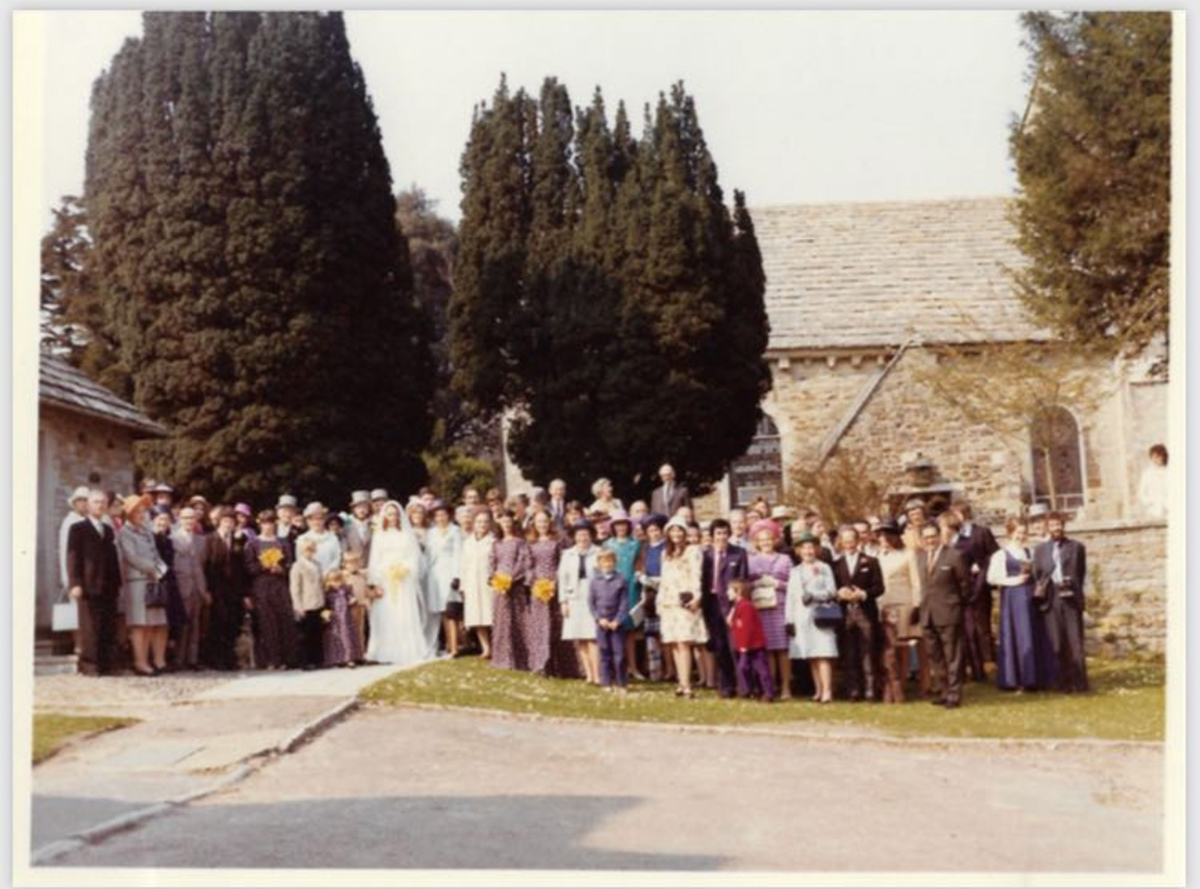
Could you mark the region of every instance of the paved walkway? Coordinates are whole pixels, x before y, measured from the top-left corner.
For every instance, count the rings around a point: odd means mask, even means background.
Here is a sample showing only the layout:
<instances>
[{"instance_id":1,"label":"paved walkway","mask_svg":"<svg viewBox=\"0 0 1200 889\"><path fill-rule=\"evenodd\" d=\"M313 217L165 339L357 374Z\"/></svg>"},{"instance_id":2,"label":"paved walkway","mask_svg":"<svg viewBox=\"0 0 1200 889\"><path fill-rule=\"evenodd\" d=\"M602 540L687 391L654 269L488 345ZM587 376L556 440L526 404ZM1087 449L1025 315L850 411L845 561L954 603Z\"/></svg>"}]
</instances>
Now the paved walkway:
<instances>
[{"instance_id":1,"label":"paved walkway","mask_svg":"<svg viewBox=\"0 0 1200 889\"><path fill-rule=\"evenodd\" d=\"M71 745L33 770L31 810L31 847L35 855L54 845L160 803L168 803L208 791L226 781L244 764L276 756L298 745L309 733L334 720L353 705L360 689L397 670L387 665L366 668L243 674L204 673L154 678L58 676L37 678L35 686L35 708L61 713L86 712L136 716L141 723Z\"/></svg>"},{"instance_id":2,"label":"paved walkway","mask_svg":"<svg viewBox=\"0 0 1200 889\"><path fill-rule=\"evenodd\" d=\"M688 731L659 726L549 722L440 711L370 708L360 710L300 749L228 789L56 861L67 866L407 868L535 868L620 870L905 871L1155 871L1162 865L1163 751L1159 745L927 743L917 740L904 744Z\"/></svg>"}]
</instances>

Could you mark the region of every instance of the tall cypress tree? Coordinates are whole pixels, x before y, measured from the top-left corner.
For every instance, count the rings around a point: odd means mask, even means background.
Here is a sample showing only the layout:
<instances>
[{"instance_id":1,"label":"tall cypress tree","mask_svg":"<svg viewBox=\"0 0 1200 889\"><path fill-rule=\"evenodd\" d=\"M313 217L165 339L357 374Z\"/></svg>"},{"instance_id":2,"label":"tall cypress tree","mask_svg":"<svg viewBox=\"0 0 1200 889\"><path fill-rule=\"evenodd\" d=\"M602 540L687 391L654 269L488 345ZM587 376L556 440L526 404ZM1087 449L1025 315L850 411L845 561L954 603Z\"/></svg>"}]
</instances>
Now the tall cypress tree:
<instances>
[{"instance_id":1,"label":"tall cypress tree","mask_svg":"<svg viewBox=\"0 0 1200 889\"><path fill-rule=\"evenodd\" d=\"M600 474L611 476L622 490L644 493L652 486L658 462L672 460L684 480L700 486L717 480L749 444L770 379L763 357L767 332L760 256L743 198L735 195L735 218L726 206L692 101L679 83L660 100L640 142L634 139L622 105L610 130L599 90L588 109L577 111L571 134L564 89L552 79L544 83L536 129L527 128L523 150L498 146L505 129L496 111L507 94L504 83L491 111L477 114L464 159L463 244L453 305L460 323L452 327L459 385L483 411L517 407L510 451L527 475L543 479L561 475L578 490ZM508 266L501 286L488 291L480 285L497 267L484 250L490 236L524 261ZM532 160L529 176L497 175L497 160L515 154ZM497 221L495 207L529 206L527 226Z\"/></svg>"},{"instance_id":2,"label":"tall cypress tree","mask_svg":"<svg viewBox=\"0 0 1200 889\"><path fill-rule=\"evenodd\" d=\"M390 176L362 74L351 58L340 14L146 13L142 40L129 42L95 87L86 198L95 223L98 280L123 363L132 377L134 400L173 432L171 439L146 445L139 457L146 471L219 498L269 499L286 488L339 503L351 487L377 482L401 490L424 477L417 454L431 431L428 398L432 379L427 327L413 298L406 246L395 228Z\"/></svg>"}]
</instances>

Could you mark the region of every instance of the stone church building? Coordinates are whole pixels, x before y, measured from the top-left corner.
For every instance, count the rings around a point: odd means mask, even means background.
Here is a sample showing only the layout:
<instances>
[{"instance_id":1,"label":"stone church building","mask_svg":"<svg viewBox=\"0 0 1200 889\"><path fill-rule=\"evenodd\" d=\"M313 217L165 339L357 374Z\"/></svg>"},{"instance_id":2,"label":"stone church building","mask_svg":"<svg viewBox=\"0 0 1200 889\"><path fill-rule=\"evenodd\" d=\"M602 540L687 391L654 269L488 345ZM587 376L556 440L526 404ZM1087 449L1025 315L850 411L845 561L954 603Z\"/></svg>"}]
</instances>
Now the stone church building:
<instances>
[{"instance_id":1,"label":"stone church building","mask_svg":"<svg viewBox=\"0 0 1200 889\"><path fill-rule=\"evenodd\" d=\"M999 198L774 206L752 210L766 276L766 303L771 329L766 356L774 378L756 438L711 494L696 503L700 518L710 518L762 495L772 504L802 505L795 476L850 454L866 460L893 513L915 495L939 509L959 496L972 502L979 518L1001 533L1004 519L1039 501L1069 513L1072 533L1084 540L1097 568L1090 584L1098 595L1091 617L1093 644L1115 650L1162 650L1166 525L1142 519L1136 493L1150 445L1167 441L1167 381L1148 375L1149 363L1082 358L1070 372L1100 393L1086 404L1053 404L1039 434L1000 434L924 388L938 361L976 361L979 385L986 387L988 357L1011 343L1034 343L1055 350L1054 337L1029 323L1006 270L1022 263L1007 216L1008 199ZM509 492L530 487L511 464L504 467Z\"/></svg>"}]
</instances>

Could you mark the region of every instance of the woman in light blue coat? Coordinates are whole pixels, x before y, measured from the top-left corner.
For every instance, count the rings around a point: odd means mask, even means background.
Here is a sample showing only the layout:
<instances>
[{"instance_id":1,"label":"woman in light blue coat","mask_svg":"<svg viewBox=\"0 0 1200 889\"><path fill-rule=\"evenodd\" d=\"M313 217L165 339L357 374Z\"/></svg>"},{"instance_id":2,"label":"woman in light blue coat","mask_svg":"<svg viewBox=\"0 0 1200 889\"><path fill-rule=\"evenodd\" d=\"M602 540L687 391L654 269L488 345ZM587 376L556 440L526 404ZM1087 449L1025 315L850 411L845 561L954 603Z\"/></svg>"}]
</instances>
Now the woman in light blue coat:
<instances>
[{"instance_id":1,"label":"woman in light blue coat","mask_svg":"<svg viewBox=\"0 0 1200 889\"><path fill-rule=\"evenodd\" d=\"M832 702L832 664L837 655L836 629L819 626L814 622L814 609L819 603L837 602L837 590L832 571L828 565L818 558L819 542L815 536L806 532L797 539L796 546L801 562L791 569L788 582L785 618L789 641L789 657L808 660L816 692L812 700L824 703Z\"/></svg>"},{"instance_id":2,"label":"woman in light blue coat","mask_svg":"<svg viewBox=\"0 0 1200 889\"><path fill-rule=\"evenodd\" d=\"M462 613L462 596L459 576L463 536L459 527L451 522L451 512L449 506L439 501L432 506L433 525L427 531L425 545L427 571L426 588L431 611L440 616L447 652L453 656L459 651L459 637L458 628ZM435 627L432 643L435 649L437 640Z\"/></svg>"}]
</instances>

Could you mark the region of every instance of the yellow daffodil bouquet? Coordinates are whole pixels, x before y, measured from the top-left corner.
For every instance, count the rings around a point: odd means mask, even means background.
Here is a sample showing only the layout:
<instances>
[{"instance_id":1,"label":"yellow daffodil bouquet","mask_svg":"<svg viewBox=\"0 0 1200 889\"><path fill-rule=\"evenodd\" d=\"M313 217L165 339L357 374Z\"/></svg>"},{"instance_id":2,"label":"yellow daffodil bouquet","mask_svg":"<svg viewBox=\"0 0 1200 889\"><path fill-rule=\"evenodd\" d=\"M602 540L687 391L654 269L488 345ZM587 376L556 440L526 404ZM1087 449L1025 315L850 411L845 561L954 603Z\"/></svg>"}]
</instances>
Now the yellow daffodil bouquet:
<instances>
[{"instance_id":1,"label":"yellow daffodil bouquet","mask_svg":"<svg viewBox=\"0 0 1200 889\"><path fill-rule=\"evenodd\" d=\"M263 551L259 557L259 561L263 568L270 570L277 568L281 564L283 557L283 551L277 548L271 548Z\"/></svg>"},{"instance_id":2,"label":"yellow daffodil bouquet","mask_svg":"<svg viewBox=\"0 0 1200 889\"><path fill-rule=\"evenodd\" d=\"M532 588L532 593L535 598L544 603L548 603L555 597L555 581L548 578L543 578L535 581Z\"/></svg>"},{"instance_id":3,"label":"yellow daffodil bouquet","mask_svg":"<svg viewBox=\"0 0 1200 889\"><path fill-rule=\"evenodd\" d=\"M510 574L497 573L492 579L491 585L496 592L500 594L507 594L510 590L513 584L513 578Z\"/></svg>"},{"instance_id":4,"label":"yellow daffodil bouquet","mask_svg":"<svg viewBox=\"0 0 1200 889\"><path fill-rule=\"evenodd\" d=\"M403 562L396 562L389 566L386 574L390 593L390 597L393 604L397 601L399 593L400 586L410 573L410 569L407 563Z\"/></svg>"}]
</instances>

